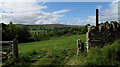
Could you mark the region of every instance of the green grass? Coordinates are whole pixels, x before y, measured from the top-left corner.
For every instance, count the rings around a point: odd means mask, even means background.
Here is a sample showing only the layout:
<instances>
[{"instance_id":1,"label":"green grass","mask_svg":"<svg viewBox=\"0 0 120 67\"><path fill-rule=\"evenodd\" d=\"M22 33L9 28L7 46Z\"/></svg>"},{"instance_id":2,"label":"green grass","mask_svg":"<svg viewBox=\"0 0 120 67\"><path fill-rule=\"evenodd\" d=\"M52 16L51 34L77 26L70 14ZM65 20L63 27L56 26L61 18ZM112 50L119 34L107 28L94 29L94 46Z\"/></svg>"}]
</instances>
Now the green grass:
<instances>
[{"instance_id":1,"label":"green grass","mask_svg":"<svg viewBox=\"0 0 120 67\"><path fill-rule=\"evenodd\" d=\"M120 40L116 40L114 43L110 44L108 44L102 48L98 47L95 47L91 48L89 52L87 53L85 52L80 54L82 55L79 56L75 56L71 59L70 60L70 61L65 64L76 65L120 65Z\"/></svg>"},{"instance_id":2,"label":"green grass","mask_svg":"<svg viewBox=\"0 0 120 67\"><path fill-rule=\"evenodd\" d=\"M18 60L12 65L63 65L67 63L72 57L76 55L76 46L77 48L76 41L77 39L81 39L83 43L84 42L85 44L86 40L86 35L84 34L80 34L82 35L76 35L64 37L54 38L50 40L40 41L36 42L24 43L20 43L19 46L19 58L20 56L19 60Z\"/></svg>"},{"instance_id":3,"label":"green grass","mask_svg":"<svg viewBox=\"0 0 120 67\"><path fill-rule=\"evenodd\" d=\"M84 34L80 34L82 35L76 35L64 37L55 38L50 40L40 41L36 42L24 43L20 43L19 46L19 59L15 60L14 59L14 58L11 59L6 62L5 65L28 65L26 66L35 65L120 65L120 40L116 40L115 42L111 44L107 44L107 45L101 48L102 47L94 47L89 49L91 50L87 53L88 52L82 52L78 57L76 54L76 46L77 48L76 41L77 39L81 39L85 44L86 40L86 35Z\"/></svg>"},{"instance_id":4,"label":"green grass","mask_svg":"<svg viewBox=\"0 0 120 67\"><path fill-rule=\"evenodd\" d=\"M32 33L37 32L42 32L46 30L30 30L31 33L34 32Z\"/></svg>"}]
</instances>

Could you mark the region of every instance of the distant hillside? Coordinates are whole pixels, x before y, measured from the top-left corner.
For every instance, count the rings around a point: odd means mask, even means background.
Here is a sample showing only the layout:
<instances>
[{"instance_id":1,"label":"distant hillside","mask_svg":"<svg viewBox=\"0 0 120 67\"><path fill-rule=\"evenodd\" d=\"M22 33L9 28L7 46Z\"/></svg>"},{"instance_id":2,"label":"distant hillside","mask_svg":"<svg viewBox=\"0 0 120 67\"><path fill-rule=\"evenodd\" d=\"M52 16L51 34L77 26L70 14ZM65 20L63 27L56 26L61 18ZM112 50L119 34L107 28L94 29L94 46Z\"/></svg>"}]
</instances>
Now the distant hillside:
<instances>
[{"instance_id":1,"label":"distant hillside","mask_svg":"<svg viewBox=\"0 0 120 67\"><path fill-rule=\"evenodd\" d=\"M39 27L37 26L41 27L40 26L44 27L42 26L47 26L60 27L83 27L85 25L71 25L59 24L15 24L13 25L22 26L27 26L27 27L31 26L29 27L33 26L31 27L35 26ZM4 23L0 23L1 24L6 24ZM6 25L8 25L7 23Z\"/></svg>"},{"instance_id":2,"label":"distant hillside","mask_svg":"<svg viewBox=\"0 0 120 67\"><path fill-rule=\"evenodd\" d=\"M19 25L32 26L84 26L82 25L71 25L59 24L16 24L14 25Z\"/></svg>"},{"instance_id":3,"label":"distant hillside","mask_svg":"<svg viewBox=\"0 0 120 67\"><path fill-rule=\"evenodd\" d=\"M76 25L71 25L57 24L40 24L42 25L38 24L40 25L34 24L29 25L25 24L14 24L17 26L24 26L28 27L31 32L36 32L49 31L56 30L67 29L71 29L73 27L82 27L84 26Z\"/></svg>"}]
</instances>

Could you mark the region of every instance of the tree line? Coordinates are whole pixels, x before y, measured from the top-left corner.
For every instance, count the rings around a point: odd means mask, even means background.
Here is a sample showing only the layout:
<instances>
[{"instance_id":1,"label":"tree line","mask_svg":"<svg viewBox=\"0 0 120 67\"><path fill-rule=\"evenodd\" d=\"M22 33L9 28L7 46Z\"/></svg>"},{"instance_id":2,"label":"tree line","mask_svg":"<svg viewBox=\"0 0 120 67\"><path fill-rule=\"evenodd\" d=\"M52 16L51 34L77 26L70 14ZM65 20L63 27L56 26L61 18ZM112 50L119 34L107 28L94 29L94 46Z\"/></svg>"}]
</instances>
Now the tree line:
<instances>
[{"instance_id":1,"label":"tree line","mask_svg":"<svg viewBox=\"0 0 120 67\"><path fill-rule=\"evenodd\" d=\"M14 25L11 21L9 25L8 23L7 25L3 23L2 24L2 39L3 41L10 40L14 40L12 39L17 38L19 42L32 42L36 41L47 40L52 38L55 37L68 36L78 34L85 34L87 31L87 26L91 25L89 24L84 26L76 27L71 27L68 29L64 28L59 30L57 28L50 31L49 29L42 32L30 33L30 29L24 25L20 26L16 25Z\"/></svg>"}]
</instances>

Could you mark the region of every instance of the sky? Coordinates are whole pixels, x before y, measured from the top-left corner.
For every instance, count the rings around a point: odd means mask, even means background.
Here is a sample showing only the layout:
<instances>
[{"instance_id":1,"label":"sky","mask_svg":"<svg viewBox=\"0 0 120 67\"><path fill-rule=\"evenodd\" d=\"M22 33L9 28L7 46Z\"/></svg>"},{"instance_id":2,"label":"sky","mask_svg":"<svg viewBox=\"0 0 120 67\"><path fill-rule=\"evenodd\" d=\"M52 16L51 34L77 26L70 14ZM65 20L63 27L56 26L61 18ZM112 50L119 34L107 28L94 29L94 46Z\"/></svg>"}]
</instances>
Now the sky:
<instances>
[{"instance_id":1,"label":"sky","mask_svg":"<svg viewBox=\"0 0 120 67\"><path fill-rule=\"evenodd\" d=\"M100 17L99 16L100 23L106 21L118 20L118 4L115 2L119 0L117 0L105 2L89 2L90 0L87 2L75 0L74 1L72 0L69 2L66 0L58 2L60 0L54 1L55 0L49 1L51 0L47 1L29 0L17 0L19 1L12 0L8 0L4 1L4 0L0 2L0 22L7 23L7 24L11 21L16 24L59 24L76 25L84 25L88 24L95 25L95 19L96 9L99 9L99 13ZM103 0L106 1L108 0Z\"/></svg>"}]
</instances>

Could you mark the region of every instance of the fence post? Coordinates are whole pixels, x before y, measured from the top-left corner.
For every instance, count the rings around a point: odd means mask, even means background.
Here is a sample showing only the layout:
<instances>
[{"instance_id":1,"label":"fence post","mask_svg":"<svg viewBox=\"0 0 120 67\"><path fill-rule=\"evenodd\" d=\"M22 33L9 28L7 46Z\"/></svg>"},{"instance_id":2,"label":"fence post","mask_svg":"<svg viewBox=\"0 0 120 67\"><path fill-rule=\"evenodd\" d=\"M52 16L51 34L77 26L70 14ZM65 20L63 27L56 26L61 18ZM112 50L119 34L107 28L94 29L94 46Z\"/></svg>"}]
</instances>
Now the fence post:
<instances>
[{"instance_id":1,"label":"fence post","mask_svg":"<svg viewBox=\"0 0 120 67\"><path fill-rule=\"evenodd\" d=\"M18 57L18 40L15 38L13 41L12 47L13 57L14 55L17 59Z\"/></svg>"}]
</instances>

